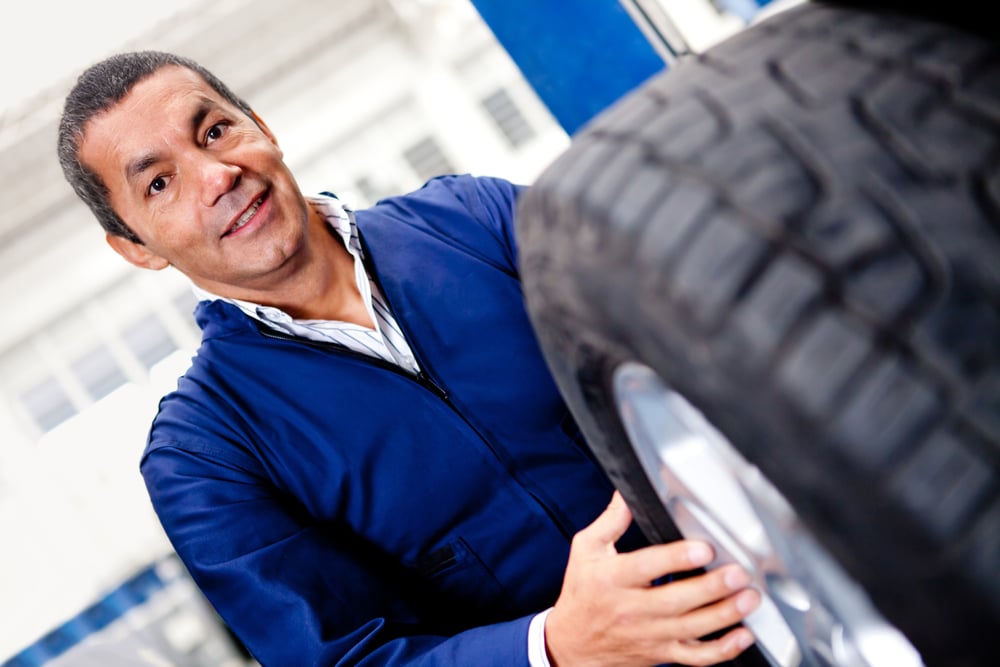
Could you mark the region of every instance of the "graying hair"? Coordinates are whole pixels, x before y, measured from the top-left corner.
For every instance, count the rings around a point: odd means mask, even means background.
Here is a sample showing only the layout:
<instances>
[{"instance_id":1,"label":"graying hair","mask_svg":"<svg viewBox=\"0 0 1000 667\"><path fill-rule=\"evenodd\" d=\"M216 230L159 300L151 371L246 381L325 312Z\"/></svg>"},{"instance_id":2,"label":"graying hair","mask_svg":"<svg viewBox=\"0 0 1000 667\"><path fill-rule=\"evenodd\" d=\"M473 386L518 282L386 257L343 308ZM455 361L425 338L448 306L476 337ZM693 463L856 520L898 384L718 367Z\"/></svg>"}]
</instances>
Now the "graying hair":
<instances>
[{"instance_id":1,"label":"graying hair","mask_svg":"<svg viewBox=\"0 0 1000 667\"><path fill-rule=\"evenodd\" d=\"M66 99L58 131L58 157L65 177L75 192L90 208L106 232L142 244L141 239L113 209L110 202L108 189L99 176L85 166L79 158L79 150L86 124L95 116L109 109L122 100L137 83L166 66L180 66L198 73L207 84L226 100L253 119L251 107L219 79L201 65L187 58L169 53L154 51L142 51L117 54L93 65L82 73Z\"/></svg>"}]
</instances>

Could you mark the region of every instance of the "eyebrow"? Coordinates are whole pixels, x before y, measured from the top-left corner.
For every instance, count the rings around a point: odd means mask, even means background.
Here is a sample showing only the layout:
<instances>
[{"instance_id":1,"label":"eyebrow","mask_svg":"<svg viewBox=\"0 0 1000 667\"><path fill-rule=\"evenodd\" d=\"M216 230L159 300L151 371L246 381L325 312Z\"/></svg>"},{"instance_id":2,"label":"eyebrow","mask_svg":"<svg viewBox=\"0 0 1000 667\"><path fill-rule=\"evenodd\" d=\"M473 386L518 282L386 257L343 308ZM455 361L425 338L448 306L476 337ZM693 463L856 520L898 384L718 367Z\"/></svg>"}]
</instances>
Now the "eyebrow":
<instances>
[{"instance_id":1,"label":"eyebrow","mask_svg":"<svg viewBox=\"0 0 1000 667\"><path fill-rule=\"evenodd\" d=\"M160 160L159 154L155 153L148 153L132 161L127 165L126 172L127 180L131 182L154 164Z\"/></svg>"},{"instance_id":2,"label":"eyebrow","mask_svg":"<svg viewBox=\"0 0 1000 667\"><path fill-rule=\"evenodd\" d=\"M140 175L161 159L160 153L150 152L142 155L128 163L125 170L127 180L131 182ZM196 133L206 117L216 105L209 98L201 98L201 103L195 108L194 112L191 116L189 123L192 133Z\"/></svg>"}]
</instances>

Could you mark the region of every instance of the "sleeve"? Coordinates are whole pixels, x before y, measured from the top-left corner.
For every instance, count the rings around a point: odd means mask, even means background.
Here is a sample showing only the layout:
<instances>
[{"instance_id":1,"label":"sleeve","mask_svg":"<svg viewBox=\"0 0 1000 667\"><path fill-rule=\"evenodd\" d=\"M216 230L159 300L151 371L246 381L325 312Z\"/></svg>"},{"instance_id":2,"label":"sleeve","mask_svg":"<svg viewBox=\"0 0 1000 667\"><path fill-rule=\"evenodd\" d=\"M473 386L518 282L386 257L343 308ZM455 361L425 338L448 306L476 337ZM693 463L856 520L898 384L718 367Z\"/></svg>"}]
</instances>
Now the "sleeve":
<instances>
[{"instance_id":1,"label":"sleeve","mask_svg":"<svg viewBox=\"0 0 1000 667\"><path fill-rule=\"evenodd\" d=\"M259 662L267 667L318 665L400 666L528 666L528 617L451 633L434 618L434 599L424 599L398 568L375 550L338 532L336 526L316 525L255 472L252 460L240 461L207 447L199 449L186 442L184 448L168 445L149 450L140 467L154 506L167 534L193 578L222 617Z\"/></svg>"},{"instance_id":2,"label":"sleeve","mask_svg":"<svg viewBox=\"0 0 1000 667\"><path fill-rule=\"evenodd\" d=\"M529 624L528 641L528 655L530 667L552 667L548 658L545 634L545 622L552 608L550 608L534 616Z\"/></svg>"},{"instance_id":3,"label":"sleeve","mask_svg":"<svg viewBox=\"0 0 1000 667\"><path fill-rule=\"evenodd\" d=\"M411 224L423 224L432 228L442 237L447 237L460 244L473 253L484 251L487 246L481 234L476 234L466 227L467 222L477 223L471 226L486 233L501 250L502 257L493 257L490 252L480 258L484 261L501 264L509 271L517 274L516 210L518 200L527 188L496 177L473 176L465 174L440 176L432 179L415 192L380 202L381 210Z\"/></svg>"},{"instance_id":4,"label":"sleeve","mask_svg":"<svg viewBox=\"0 0 1000 667\"><path fill-rule=\"evenodd\" d=\"M468 191L464 198L466 204L475 218L490 229L498 236L509 252L511 264L517 267L516 214L517 202L527 187L493 177L455 177ZM461 199L464 193L459 193Z\"/></svg>"}]
</instances>

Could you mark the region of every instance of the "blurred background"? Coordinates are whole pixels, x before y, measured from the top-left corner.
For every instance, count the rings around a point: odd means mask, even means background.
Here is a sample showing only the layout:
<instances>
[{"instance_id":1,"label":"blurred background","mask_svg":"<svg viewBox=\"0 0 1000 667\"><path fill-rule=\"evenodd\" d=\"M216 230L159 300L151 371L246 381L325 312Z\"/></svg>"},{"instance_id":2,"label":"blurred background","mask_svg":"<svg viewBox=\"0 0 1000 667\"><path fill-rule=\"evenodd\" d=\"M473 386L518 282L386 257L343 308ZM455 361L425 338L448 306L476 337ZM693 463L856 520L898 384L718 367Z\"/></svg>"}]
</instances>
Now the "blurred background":
<instances>
[{"instance_id":1,"label":"blurred background","mask_svg":"<svg viewBox=\"0 0 1000 667\"><path fill-rule=\"evenodd\" d=\"M191 57L208 67L248 101L275 132L305 193L330 189L355 208L416 187L440 172L473 172L528 183L570 142L467 0L355 0L335 4L312 0L181 0L162 4L107 0L88 3L34 0L5 10L0 26L0 211L0 453L0 666L53 665L241 665L251 663L191 584L162 533L138 475L138 459L159 397L173 388L198 343L199 334L191 315L195 303L187 280L171 270L155 273L134 270L106 247L100 227L66 185L55 157L55 129L64 96L83 67L115 51L158 48ZM664 0L660 3L694 50L702 49L746 24L739 2L714 3L704 0Z\"/></svg>"}]
</instances>

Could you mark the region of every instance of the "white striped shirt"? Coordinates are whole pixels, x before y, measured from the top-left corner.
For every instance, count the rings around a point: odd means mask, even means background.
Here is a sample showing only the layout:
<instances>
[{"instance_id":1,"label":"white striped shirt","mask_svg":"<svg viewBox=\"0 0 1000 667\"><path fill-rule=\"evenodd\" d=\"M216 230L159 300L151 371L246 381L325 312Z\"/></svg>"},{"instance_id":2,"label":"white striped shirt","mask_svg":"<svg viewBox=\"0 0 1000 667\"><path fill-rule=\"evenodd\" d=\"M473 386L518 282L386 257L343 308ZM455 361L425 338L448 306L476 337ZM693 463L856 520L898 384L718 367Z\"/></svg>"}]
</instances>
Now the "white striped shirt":
<instances>
[{"instance_id":1,"label":"white striped shirt","mask_svg":"<svg viewBox=\"0 0 1000 667\"><path fill-rule=\"evenodd\" d=\"M418 374L420 370L412 352L376 283L369 276L363 264L363 254L353 213L334 196L325 195L307 198L308 202L320 213L343 240L348 251L354 259L355 279L369 316L375 325L374 329L343 321L295 319L279 308L215 295L193 284L196 297L200 300L221 300L236 306L249 316L262 322L274 330L312 340L339 344L352 351L392 363L413 374Z\"/></svg>"}]
</instances>

